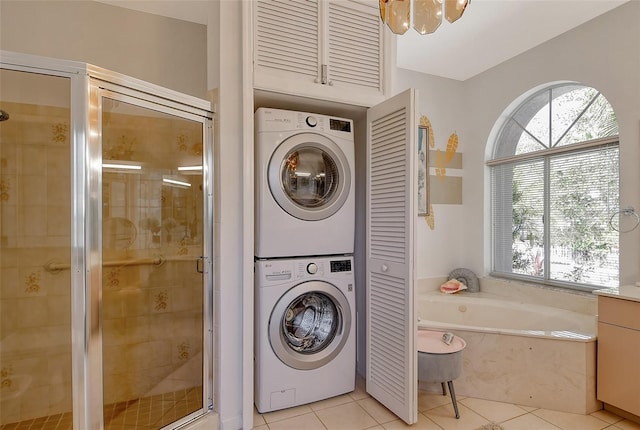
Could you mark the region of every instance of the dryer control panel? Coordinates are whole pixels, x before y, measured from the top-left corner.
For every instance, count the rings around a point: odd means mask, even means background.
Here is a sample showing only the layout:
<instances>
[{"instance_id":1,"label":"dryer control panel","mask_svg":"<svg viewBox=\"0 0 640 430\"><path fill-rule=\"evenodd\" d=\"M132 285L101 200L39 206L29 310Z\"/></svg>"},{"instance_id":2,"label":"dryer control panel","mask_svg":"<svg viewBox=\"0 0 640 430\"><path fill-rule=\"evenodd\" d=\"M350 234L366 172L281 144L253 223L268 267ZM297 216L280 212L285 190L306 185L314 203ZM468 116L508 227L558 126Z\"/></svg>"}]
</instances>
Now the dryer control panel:
<instances>
[{"instance_id":1,"label":"dryer control panel","mask_svg":"<svg viewBox=\"0 0 640 430\"><path fill-rule=\"evenodd\" d=\"M349 119L318 114L267 108L259 108L256 112L256 132L275 132L299 130L305 130L326 133L336 136L345 137L353 134L353 121Z\"/></svg>"}]
</instances>

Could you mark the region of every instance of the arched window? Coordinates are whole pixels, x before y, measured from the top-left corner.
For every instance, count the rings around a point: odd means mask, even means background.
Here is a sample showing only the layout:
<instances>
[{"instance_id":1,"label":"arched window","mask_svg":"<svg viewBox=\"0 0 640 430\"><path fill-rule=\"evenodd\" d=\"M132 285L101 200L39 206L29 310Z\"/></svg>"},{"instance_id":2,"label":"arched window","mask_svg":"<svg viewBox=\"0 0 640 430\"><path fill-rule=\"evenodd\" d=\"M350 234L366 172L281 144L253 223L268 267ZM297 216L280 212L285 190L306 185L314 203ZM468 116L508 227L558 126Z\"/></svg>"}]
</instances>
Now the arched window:
<instances>
[{"instance_id":1,"label":"arched window","mask_svg":"<svg viewBox=\"0 0 640 430\"><path fill-rule=\"evenodd\" d=\"M617 119L609 102L596 89L576 84L563 84L549 87L535 93L511 112L498 134L492 158L488 163L491 171L492 202L493 274L576 288L594 288L618 286L619 272L619 236L614 222L619 209L619 159Z\"/></svg>"}]
</instances>

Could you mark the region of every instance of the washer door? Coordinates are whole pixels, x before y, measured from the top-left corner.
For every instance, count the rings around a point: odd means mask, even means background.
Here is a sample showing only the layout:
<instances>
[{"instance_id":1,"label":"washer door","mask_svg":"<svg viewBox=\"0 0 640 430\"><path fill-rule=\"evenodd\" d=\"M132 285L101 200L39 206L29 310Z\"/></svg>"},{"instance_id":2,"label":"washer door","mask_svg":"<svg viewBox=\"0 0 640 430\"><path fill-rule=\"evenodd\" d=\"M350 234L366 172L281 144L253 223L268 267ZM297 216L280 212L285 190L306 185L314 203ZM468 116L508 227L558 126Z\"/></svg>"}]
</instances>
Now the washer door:
<instances>
[{"instance_id":1,"label":"washer door","mask_svg":"<svg viewBox=\"0 0 640 430\"><path fill-rule=\"evenodd\" d=\"M285 293L276 304L271 314L269 322L269 340L275 354L282 362L291 367L302 370L310 370L318 368L330 362L341 352L347 340L351 325L351 316L349 304L345 296L338 288L331 284L319 281L309 281L295 286Z\"/></svg>"},{"instance_id":2,"label":"washer door","mask_svg":"<svg viewBox=\"0 0 640 430\"><path fill-rule=\"evenodd\" d=\"M339 210L347 199L351 183L351 175L347 160L344 154L335 142L325 136L313 133L302 133L293 136L282 142L274 152L269 162L268 171L268 182L271 193L280 207L294 217L308 221L313 221L328 218Z\"/></svg>"}]
</instances>

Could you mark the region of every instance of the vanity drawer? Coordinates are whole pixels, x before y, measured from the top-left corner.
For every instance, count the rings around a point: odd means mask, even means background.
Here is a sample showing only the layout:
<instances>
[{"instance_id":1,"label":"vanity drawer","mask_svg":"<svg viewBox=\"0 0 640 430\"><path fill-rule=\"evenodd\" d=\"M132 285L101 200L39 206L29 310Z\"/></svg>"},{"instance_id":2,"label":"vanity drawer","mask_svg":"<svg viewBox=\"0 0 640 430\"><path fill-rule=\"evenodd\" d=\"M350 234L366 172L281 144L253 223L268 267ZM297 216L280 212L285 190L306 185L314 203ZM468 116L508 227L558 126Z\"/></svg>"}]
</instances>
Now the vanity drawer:
<instances>
[{"instance_id":1,"label":"vanity drawer","mask_svg":"<svg viewBox=\"0 0 640 430\"><path fill-rule=\"evenodd\" d=\"M598 321L623 327L635 330L640 330L640 302L609 297L599 296L598 299Z\"/></svg>"}]
</instances>

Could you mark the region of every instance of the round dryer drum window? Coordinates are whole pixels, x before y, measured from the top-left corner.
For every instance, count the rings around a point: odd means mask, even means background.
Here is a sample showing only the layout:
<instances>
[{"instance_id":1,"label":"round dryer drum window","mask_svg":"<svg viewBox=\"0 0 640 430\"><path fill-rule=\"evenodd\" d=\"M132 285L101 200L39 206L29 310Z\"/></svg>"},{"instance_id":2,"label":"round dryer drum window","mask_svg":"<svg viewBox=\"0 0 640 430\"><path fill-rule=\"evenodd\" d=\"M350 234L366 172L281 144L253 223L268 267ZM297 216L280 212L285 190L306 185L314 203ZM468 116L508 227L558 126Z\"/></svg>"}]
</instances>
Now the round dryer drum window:
<instances>
[{"instance_id":1,"label":"round dryer drum window","mask_svg":"<svg viewBox=\"0 0 640 430\"><path fill-rule=\"evenodd\" d=\"M287 292L278 302L272 312L269 325L270 343L275 353L282 362L294 368L306 370L318 368L329 362L339 354L344 345L351 322L348 303L343 294L333 285L318 281L311 281L298 285Z\"/></svg>"},{"instance_id":2,"label":"round dryer drum window","mask_svg":"<svg viewBox=\"0 0 640 430\"><path fill-rule=\"evenodd\" d=\"M269 187L274 198L280 207L292 216L300 219L313 221L328 218L339 210L347 199L351 186L351 176L348 164L344 154L337 144L325 136L312 133L301 133L286 140L276 149L270 161L268 172Z\"/></svg>"}]
</instances>

